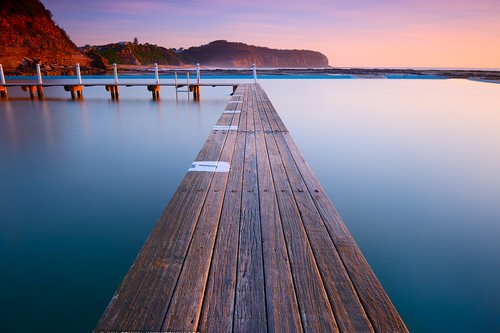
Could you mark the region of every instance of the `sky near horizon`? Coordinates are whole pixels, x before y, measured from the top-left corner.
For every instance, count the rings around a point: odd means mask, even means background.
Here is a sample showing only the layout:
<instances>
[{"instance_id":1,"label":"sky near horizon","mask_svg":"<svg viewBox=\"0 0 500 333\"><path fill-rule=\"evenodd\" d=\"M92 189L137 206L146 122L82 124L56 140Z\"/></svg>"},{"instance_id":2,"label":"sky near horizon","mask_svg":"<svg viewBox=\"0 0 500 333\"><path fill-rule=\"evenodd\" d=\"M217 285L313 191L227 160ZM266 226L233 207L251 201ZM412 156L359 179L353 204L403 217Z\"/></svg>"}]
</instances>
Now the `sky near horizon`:
<instances>
[{"instance_id":1,"label":"sky near horizon","mask_svg":"<svg viewBox=\"0 0 500 333\"><path fill-rule=\"evenodd\" d=\"M288 0L216 1L188 0L181 1L165 0L90 0L76 2L64 0L40 0L53 14L53 18L70 36L78 46L101 44L122 41L132 41L136 36L140 43L149 43L171 48L198 46L220 39L274 48L309 49L320 51L328 57L331 67L429 67L452 68L500 68L500 0L310 0L306 1Z\"/></svg>"}]
</instances>

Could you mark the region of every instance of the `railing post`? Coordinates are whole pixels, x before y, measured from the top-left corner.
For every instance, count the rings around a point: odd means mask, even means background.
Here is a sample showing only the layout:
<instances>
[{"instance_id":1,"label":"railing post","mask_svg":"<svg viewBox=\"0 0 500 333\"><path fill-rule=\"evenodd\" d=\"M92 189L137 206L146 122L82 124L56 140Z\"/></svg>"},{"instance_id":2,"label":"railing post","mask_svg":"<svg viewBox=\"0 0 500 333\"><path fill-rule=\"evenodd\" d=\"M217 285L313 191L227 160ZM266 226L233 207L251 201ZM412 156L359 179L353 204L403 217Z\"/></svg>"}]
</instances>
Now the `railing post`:
<instances>
[{"instance_id":1,"label":"railing post","mask_svg":"<svg viewBox=\"0 0 500 333\"><path fill-rule=\"evenodd\" d=\"M157 63L154 63L155 79L156 84L160 83L159 82L159 78L158 67Z\"/></svg>"},{"instance_id":2,"label":"railing post","mask_svg":"<svg viewBox=\"0 0 500 333\"><path fill-rule=\"evenodd\" d=\"M176 100L178 100L178 79L177 72L174 72L175 89L176 91Z\"/></svg>"},{"instance_id":3,"label":"railing post","mask_svg":"<svg viewBox=\"0 0 500 333\"><path fill-rule=\"evenodd\" d=\"M115 84L118 84L118 80L117 67L116 63L113 63L114 75L114 80Z\"/></svg>"},{"instance_id":4,"label":"railing post","mask_svg":"<svg viewBox=\"0 0 500 333\"><path fill-rule=\"evenodd\" d=\"M0 63L0 80L1 84L6 84L6 82L3 70L3 67Z\"/></svg>"},{"instance_id":5,"label":"railing post","mask_svg":"<svg viewBox=\"0 0 500 333\"><path fill-rule=\"evenodd\" d=\"M254 63L252 66L253 71L254 83L257 83L257 79L256 66Z\"/></svg>"},{"instance_id":6,"label":"railing post","mask_svg":"<svg viewBox=\"0 0 500 333\"><path fill-rule=\"evenodd\" d=\"M36 66L37 75L38 79L38 83L41 84L42 84L42 77L41 73L40 64L37 63Z\"/></svg>"},{"instance_id":7,"label":"railing post","mask_svg":"<svg viewBox=\"0 0 500 333\"><path fill-rule=\"evenodd\" d=\"M78 62L76 65L76 73L78 82L81 86L82 83L82 79L81 77L80 66Z\"/></svg>"},{"instance_id":8,"label":"railing post","mask_svg":"<svg viewBox=\"0 0 500 333\"><path fill-rule=\"evenodd\" d=\"M196 65L197 82L198 85L200 82L200 65L198 62Z\"/></svg>"},{"instance_id":9,"label":"railing post","mask_svg":"<svg viewBox=\"0 0 500 333\"><path fill-rule=\"evenodd\" d=\"M0 83L3 85L7 84L6 83L4 74L3 70L3 67L0 63ZM0 97L7 98L8 94L7 93L7 87L5 86L0 86Z\"/></svg>"}]
</instances>

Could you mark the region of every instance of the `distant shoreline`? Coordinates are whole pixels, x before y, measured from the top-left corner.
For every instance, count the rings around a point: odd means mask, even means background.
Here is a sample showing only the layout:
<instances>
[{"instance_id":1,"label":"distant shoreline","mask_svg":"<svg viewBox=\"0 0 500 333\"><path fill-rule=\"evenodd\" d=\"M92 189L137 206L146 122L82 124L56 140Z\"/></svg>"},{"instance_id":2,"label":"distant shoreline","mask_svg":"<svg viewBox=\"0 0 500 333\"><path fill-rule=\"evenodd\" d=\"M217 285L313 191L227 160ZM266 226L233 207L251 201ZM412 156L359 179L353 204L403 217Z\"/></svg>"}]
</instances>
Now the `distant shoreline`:
<instances>
[{"instance_id":1,"label":"distant shoreline","mask_svg":"<svg viewBox=\"0 0 500 333\"><path fill-rule=\"evenodd\" d=\"M496 81L500 82L500 70L464 69L422 69L400 68L341 68L329 67L327 68L257 68L257 75L274 75L287 76L308 75L313 76L318 75L348 75L360 78L385 78L388 76L399 77L403 78L408 77L418 78L420 76L424 77L449 78L454 78L471 79L485 81ZM250 73L250 70L245 70L234 68L212 68L202 67L203 75L232 75L241 74L246 72ZM119 72L140 73L151 73L153 70L153 65L143 66L118 65ZM172 73L178 71L194 70L195 68L192 64L179 67L171 66L158 66L159 70L162 74Z\"/></svg>"}]
</instances>

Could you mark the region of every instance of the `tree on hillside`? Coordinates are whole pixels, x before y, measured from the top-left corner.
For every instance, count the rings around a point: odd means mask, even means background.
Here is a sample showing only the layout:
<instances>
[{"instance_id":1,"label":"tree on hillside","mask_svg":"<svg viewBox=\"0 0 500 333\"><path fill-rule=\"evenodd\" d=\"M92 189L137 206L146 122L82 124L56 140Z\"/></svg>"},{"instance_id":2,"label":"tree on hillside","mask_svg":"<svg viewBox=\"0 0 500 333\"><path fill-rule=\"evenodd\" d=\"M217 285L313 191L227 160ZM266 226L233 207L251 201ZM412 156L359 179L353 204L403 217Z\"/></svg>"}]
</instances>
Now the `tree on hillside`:
<instances>
[{"instance_id":1,"label":"tree on hillside","mask_svg":"<svg viewBox=\"0 0 500 333\"><path fill-rule=\"evenodd\" d=\"M133 42L134 45L138 45L139 44L138 39L137 37L134 37Z\"/></svg>"}]
</instances>

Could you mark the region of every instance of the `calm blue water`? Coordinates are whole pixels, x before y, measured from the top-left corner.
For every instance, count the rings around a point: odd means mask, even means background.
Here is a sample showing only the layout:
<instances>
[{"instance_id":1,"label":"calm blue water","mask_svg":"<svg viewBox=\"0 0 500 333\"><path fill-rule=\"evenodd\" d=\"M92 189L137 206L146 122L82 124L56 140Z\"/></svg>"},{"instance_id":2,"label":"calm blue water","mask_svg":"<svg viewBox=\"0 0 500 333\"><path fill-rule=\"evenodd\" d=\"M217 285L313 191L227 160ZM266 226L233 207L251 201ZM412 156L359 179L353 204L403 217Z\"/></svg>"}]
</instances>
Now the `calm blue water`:
<instances>
[{"instance_id":1,"label":"calm blue water","mask_svg":"<svg viewBox=\"0 0 500 333\"><path fill-rule=\"evenodd\" d=\"M332 82L284 81L279 84L265 81L261 83L292 134L302 152L326 190L411 332L500 332L500 85L458 80L346 80Z\"/></svg>"},{"instance_id":2,"label":"calm blue water","mask_svg":"<svg viewBox=\"0 0 500 333\"><path fill-rule=\"evenodd\" d=\"M180 96L180 102L176 105L174 89L162 89L163 98L160 103L154 103L145 88L120 88L121 102L113 103L102 86L83 90L85 98L82 102L68 100L70 94L59 88L44 89L47 99L43 101L17 100L15 90L9 90L10 101L0 101L0 248L2 267L0 278L0 330L6 332L90 332L146 239L167 203L203 144L229 98L230 88L206 88L200 104L188 103L185 94Z\"/></svg>"},{"instance_id":3,"label":"calm blue water","mask_svg":"<svg viewBox=\"0 0 500 333\"><path fill-rule=\"evenodd\" d=\"M324 186L381 282L412 332L500 332L500 259L500 96L499 85L459 80L269 80L261 82L307 160ZM0 276L0 319L2 331L87 332L91 331L226 104L230 88L202 88L200 104L188 102L183 94L177 104L173 88L162 88L160 103L153 103L145 88L120 88L120 103L112 103L102 87L84 89L85 100L75 102L60 88L46 88L46 101L30 101L24 92L9 91L10 101L0 101L0 246L2 269Z\"/></svg>"}]
</instances>

